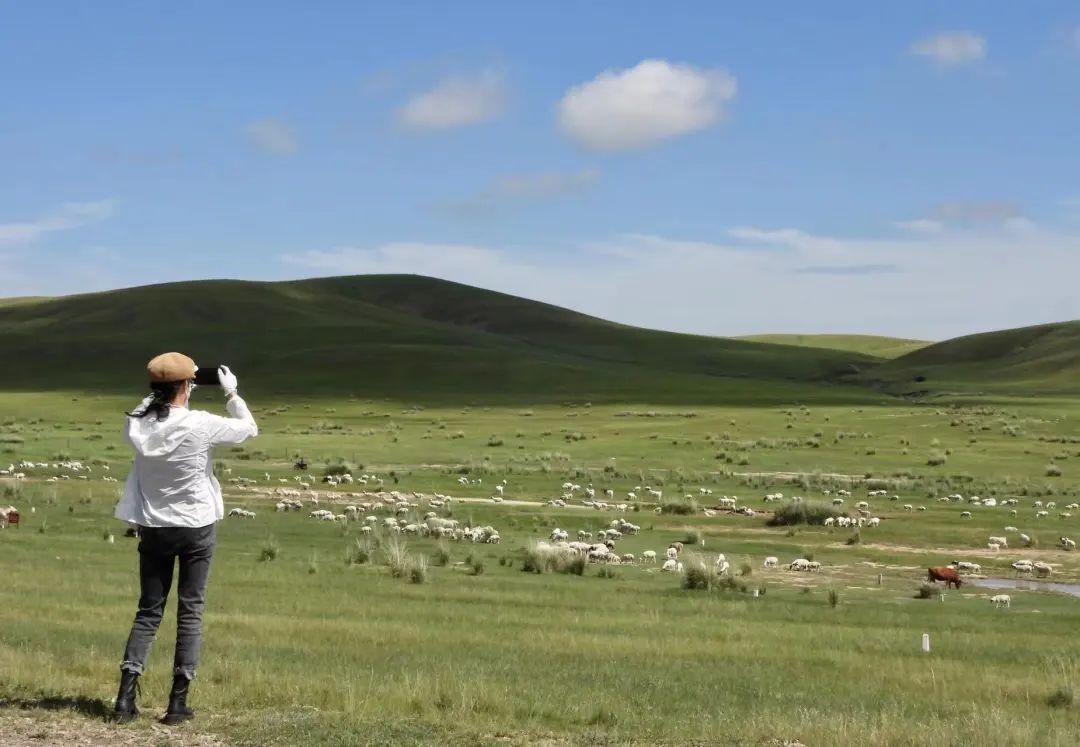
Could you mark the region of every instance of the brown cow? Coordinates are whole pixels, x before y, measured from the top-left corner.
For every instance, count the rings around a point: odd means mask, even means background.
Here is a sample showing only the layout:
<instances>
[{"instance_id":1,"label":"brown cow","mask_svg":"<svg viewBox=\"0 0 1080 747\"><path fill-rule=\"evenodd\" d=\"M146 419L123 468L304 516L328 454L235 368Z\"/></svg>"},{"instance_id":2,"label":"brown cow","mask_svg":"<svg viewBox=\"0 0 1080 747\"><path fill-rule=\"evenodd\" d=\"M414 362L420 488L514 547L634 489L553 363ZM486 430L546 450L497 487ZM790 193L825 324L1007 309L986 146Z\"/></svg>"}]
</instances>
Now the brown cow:
<instances>
[{"instance_id":1,"label":"brown cow","mask_svg":"<svg viewBox=\"0 0 1080 747\"><path fill-rule=\"evenodd\" d=\"M955 585L956 589L960 588L962 581L960 575L955 569L947 567L930 567L928 570L928 580L932 583L939 581L945 581L947 590L950 585Z\"/></svg>"}]
</instances>

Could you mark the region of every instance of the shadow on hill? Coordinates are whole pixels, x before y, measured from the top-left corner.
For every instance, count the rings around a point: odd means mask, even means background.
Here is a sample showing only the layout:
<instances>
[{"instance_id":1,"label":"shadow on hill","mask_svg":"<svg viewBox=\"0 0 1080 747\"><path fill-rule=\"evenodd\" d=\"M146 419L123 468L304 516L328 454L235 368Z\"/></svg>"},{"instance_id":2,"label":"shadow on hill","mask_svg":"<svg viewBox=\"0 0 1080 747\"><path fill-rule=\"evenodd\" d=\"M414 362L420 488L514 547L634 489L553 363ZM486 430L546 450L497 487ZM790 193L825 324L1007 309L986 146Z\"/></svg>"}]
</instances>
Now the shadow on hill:
<instances>
[{"instance_id":1,"label":"shadow on hill","mask_svg":"<svg viewBox=\"0 0 1080 747\"><path fill-rule=\"evenodd\" d=\"M56 695L43 695L35 698L0 698L0 709L17 709L24 710L39 709L53 711L74 711L86 716L104 718L112 712L112 704L98 698L92 698L80 696Z\"/></svg>"}]
</instances>

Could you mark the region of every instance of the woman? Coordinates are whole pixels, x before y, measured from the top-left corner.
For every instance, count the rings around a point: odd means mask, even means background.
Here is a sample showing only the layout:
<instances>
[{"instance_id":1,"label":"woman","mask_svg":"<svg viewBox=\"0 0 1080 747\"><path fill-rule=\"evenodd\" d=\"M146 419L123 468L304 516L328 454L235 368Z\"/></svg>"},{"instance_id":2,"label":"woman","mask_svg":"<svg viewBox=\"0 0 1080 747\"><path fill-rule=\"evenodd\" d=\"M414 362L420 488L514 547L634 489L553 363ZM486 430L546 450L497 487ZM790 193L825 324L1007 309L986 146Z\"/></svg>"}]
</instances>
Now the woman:
<instances>
[{"instance_id":1,"label":"woman","mask_svg":"<svg viewBox=\"0 0 1080 747\"><path fill-rule=\"evenodd\" d=\"M195 387L196 364L188 356L173 352L157 356L148 363L151 394L128 416L126 435L135 452L134 463L114 515L139 527L140 599L121 664L121 680L112 720L124 724L137 717L136 686L163 615L177 559L179 563L177 629L172 688L164 723L176 724L194 717L186 701L198 660L207 579L215 542L215 523L224 516L221 488L212 471L211 449L218 444L238 444L258 434L258 428L246 404L237 393L237 377L224 365L217 370L226 399L228 418L187 408Z\"/></svg>"}]
</instances>

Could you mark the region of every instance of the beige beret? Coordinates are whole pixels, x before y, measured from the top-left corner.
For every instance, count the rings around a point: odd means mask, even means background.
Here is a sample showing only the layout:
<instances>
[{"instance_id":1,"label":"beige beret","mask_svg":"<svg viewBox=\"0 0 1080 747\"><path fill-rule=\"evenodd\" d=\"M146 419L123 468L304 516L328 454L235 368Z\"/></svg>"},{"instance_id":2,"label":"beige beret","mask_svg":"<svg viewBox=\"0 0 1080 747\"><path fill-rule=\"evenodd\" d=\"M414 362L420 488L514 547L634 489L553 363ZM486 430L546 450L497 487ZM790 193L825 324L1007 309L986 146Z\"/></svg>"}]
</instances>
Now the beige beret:
<instances>
[{"instance_id":1,"label":"beige beret","mask_svg":"<svg viewBox=\"0 0 1080 747\"><path fill-rule=\"evenodd\" d=\"M150 382L155 383L182 381L194 378L197 367L194 361L188 356L175 352L168 352L157 356L148 362L147 367Z\"/></svg>"}]
</instances>

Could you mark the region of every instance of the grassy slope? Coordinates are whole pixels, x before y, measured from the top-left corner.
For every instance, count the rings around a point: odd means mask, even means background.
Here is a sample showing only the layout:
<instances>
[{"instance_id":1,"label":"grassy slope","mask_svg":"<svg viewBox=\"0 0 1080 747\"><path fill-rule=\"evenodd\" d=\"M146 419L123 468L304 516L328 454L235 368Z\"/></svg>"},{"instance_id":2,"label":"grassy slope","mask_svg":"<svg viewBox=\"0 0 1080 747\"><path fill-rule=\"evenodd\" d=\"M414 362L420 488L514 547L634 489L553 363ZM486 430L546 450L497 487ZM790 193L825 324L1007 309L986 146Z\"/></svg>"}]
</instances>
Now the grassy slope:
<instances>
[{"instance_id":1,"label":"grassy slope","mask_svg":"<svg viewBox=\"0 0 1080 747\"><path fill-rule=\"evenodd\" d=\"M849 351L885 359L893 359L933 344L927 341L870 335L810 334L762 334L756 335L741 336L735 339L786 345Z\"/></svg>"},{"instance_id":2,"label":"grassy slope","mask_svg":"<svg viewBox=\"0 0 1080 747\"><path fill-rule=\"evenodd\" d=\"M864 381L879 382L894 390L957 388L1023 394L1080 392L1080 321L1071 321L964 336L934 344L898 358L862 375ZM921 375L926 381L915 381Z\"/></svg>"},{"instance_id":3,"label":"grassy slope","mask_svg":"<svg viewBox=\"0 0 1080 747\"><path fill-rule=\"evenodd\" d=\"M181 349L204 362L224 361L245 375L246 386L276 392L360 393L364 396L402 396L417 400L501 397L534 400L554 398L720 401L734 397L771 398L770 381L782 397L812 399L821 390L805 386L876 361L864 355L660 332L619 325L557 307L453 283L416 276L355 276L275 283L216 281L166 284L46 300L0 308L0 353L19 365L0 369L0 389L82 388L113 391L142 385L141 363L163 349Z\"/></svg>"}]
</instances>

